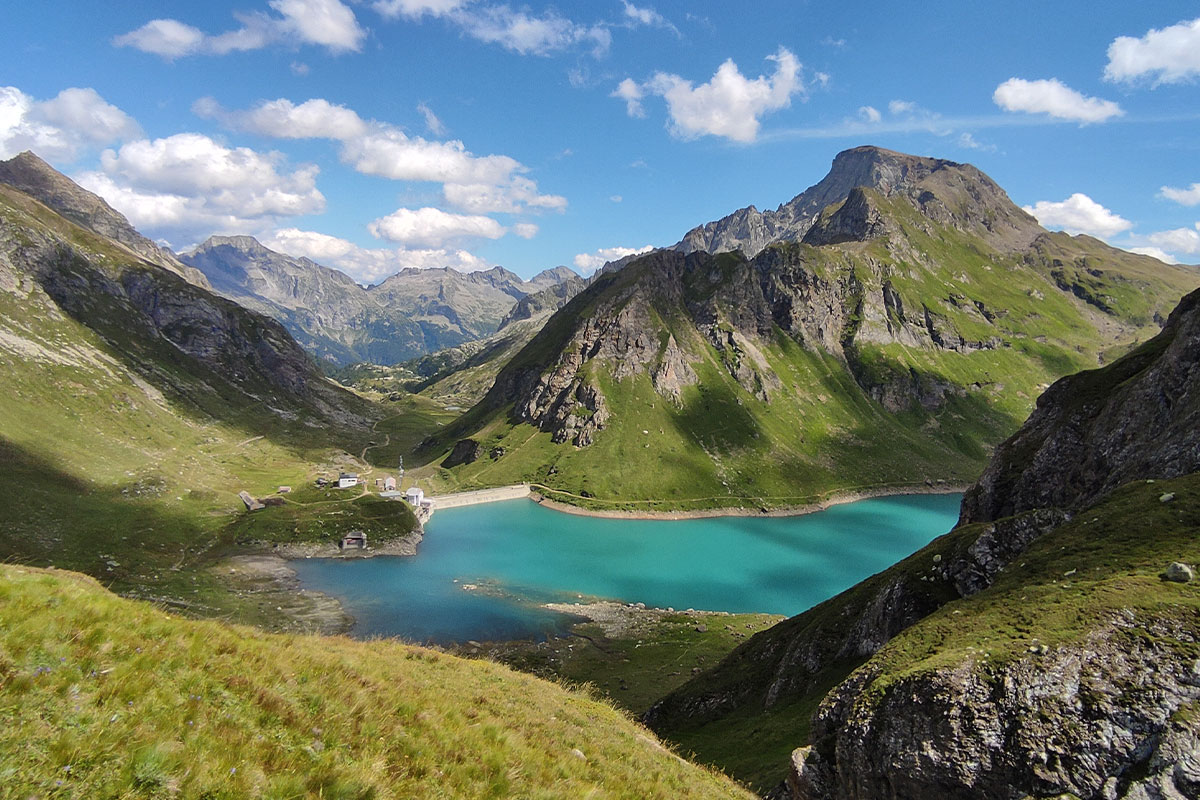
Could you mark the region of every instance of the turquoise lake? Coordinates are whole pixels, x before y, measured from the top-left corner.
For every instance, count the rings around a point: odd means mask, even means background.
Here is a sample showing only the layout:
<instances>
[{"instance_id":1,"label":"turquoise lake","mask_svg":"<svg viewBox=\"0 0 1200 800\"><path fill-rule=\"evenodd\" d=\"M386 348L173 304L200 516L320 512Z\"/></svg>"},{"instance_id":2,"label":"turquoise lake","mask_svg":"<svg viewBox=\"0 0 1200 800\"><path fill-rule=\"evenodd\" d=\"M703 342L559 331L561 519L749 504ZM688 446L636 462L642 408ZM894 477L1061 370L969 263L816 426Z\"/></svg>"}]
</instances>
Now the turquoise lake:
<instances>
[{"instance_id":1,"label":"turquoise lake","mask_svg":"<svg viewBox=\"0 0 1200 800\"><path fill-rule=\"evenodd\" d=\"M957 519L961 494L901 496L863 500L796 517L725 517L674 521L609 519L563 514L526 499L436 511L416 557L378 557L367 559L304 559L291 562L304 586L339 598L356 621L353 636L400 636L416 642L443 643L546 637L562 632L572 619L540 607L543 602L601 598L653 606L739 612L799 613L906 557L952 527Z\"/></svg>"}]
</instances>

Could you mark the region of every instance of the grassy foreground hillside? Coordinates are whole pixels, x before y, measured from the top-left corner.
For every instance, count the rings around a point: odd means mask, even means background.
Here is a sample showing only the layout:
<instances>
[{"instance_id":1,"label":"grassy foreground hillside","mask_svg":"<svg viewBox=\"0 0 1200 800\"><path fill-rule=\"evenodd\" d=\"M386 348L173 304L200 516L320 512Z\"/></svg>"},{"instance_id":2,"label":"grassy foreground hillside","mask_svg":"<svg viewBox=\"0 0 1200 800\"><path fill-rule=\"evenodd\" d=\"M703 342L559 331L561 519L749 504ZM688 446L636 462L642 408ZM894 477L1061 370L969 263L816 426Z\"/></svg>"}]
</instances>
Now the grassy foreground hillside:
<instances>
[{"instance_id":1,"label":"grassy foreground hillside","mask_svg":"<svg viewBox=\"0 0 1200 800\"><path fill-rule=\"evenodd\" d=\"M396 643L271 634L253 629L177 619L145 604L119 599L79 574L0 566L0 785L5 796L242 798L575 797L750 797L730 781L676 758L645 731L608 705L507 668Z\"/></svg>"}]
</instances>

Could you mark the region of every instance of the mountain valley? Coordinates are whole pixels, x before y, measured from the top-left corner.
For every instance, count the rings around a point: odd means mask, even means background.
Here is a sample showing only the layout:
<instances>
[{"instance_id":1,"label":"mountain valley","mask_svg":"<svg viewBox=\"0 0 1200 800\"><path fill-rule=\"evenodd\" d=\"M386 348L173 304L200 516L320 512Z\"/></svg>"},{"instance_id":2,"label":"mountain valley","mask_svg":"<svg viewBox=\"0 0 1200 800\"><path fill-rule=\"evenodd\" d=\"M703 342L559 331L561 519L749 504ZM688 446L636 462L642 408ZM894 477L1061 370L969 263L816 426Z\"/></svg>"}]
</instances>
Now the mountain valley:
<instances>
[{"instance_id":1,"label":"mountain valley","mask_svg":"<svg viewBox=\"0 0 1200 800\"><path fill-rule=\"evenodd\" d=\"M779 210L752 221L749 209L691 232L677 247L628 258L586 280L558 269L525 281L505 271L410 270L367 290L340 272L272 252L250 237L215 237L180 259L140 236L119 214L29 153L0 166L0 447L8 467L0 535L0 698L5 784L51 797L61 787L133 795L487 796L748 797L745 786L777 798L975 796L1188 797L1200 792L1196 714L1200 595L1188 565L1198 564L1200 273L1080 237L1046 231L975 167L864 146L838 155L829 176ZM352 472L366 485L404 459L407 482L439 492L533 481L543 497L591 511L760 513L870 492L966 490L959 527L898 564L792 619L623 608L635 622L626 634L581 628L594 651L470 643L460 653L492 653L552 679L595 679L599 690L566 689L493 663L406 644L293 634L345 632L348 610L287 580L284 556L332 555L351 530L413 553L423 531L411 510L362 486L348 492L315 483ZM665 743L616 709L605 694L624 700ZM283 568L270 579L251 570L254 558ZM243 511L239 490L267 507Z\"/></svg>"}]
</instances>

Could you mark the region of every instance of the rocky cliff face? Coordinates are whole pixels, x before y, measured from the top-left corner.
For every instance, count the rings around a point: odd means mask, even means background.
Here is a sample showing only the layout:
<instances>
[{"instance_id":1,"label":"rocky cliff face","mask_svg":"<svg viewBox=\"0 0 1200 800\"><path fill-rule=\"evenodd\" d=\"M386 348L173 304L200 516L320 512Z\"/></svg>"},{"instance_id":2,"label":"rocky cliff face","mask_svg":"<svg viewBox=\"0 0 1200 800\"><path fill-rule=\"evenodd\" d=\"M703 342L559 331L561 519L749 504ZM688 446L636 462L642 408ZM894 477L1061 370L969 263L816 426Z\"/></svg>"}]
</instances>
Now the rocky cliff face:
<instances>
[{"instance_id":1,"label":"rocky cliff face","mask_svg":"<svg viewBox=\"0 0 1200 800\"><path fill-rule=\"evenodd\" d=\"M664 252L648 257L643 268L654 273L652 295L640 291L641 284L628 280L629 274L615 273L600 280L602 299L590 314L579 315L581 297L563 307L554 330L543 330L526 349L533 347L539 339L551 341L558 351L551 369L538 359L517 358L502 370L482 403L497 408L513 402L515 418L551 432L556 443L570 442L581 447L591 444L596 433L606 427L611 414L602 392L583 372L583 364L597 358L610 368L615 379L650 373L672 382L674 390L663 385L663 393L677 392L679 378L691 372L673 344L663 353L652 323L655 304L678 303L681 297L680 275L686 259ZM559 338L565 334L568 338L559 348Z\"/></svg>"},{"instance_id":2,"label":"rocky cliff face","mask_svg":"<svg viewBox=\"0 0 1200 800\"><path fill-rule=\"evenodd\" d=\"M821 220L823 210L846 201L856 189L871 188L884 197L903 197L916 204L928 218L942 224L962 226L985 238L1000 250L1024 249L1041 231L1035 219L1014 206L996 183L974 167L945 160L908 155L864 145L838 154L827 177L774 211L759 212L753 205L689 231L674 249L687 253L703 250L712 253L739 250L751 258L773 243L804 240L814 226L821 228L809 243L818 244L867 238L861 222L851 230L849 216L862 208L861 195L856 196L845 213L835 220Z\"/></svg>"},{"instance_id":3,"label":"rocky cliff face","mask_svg":"<svg viewBox=\"0 0 1200 800\"><path fill-rule=\"evenodd\" d=\"M823 703L813 737L834 739L832 764L819 744L795 752L786 790L795 798L866 797L919 798L933 796L968 799L981 797L1180 798L1200 797L1200 725L1190 718L1200 700L1200 668L1184 659L1166 641L1193 641L1197 626L1130 613L1098 624L1080 642L1026 654L991 670L980 657L894 683L876 703L863 703L858 694L876 678L869 665L836 689Z\"/></svg>"},{"instance_id":4,"label":"rocky cliff face","mask_svg":"<svg viewBox=\"0 0 1200 800\"><path fill-rule=\"evenodd\" d=\"M100 197L79 186L31 152L27 151L0 163L0 183L5 183L38 200L67 219L99 235L118 243L140 258L177 274L197 286L208 287L208 282L202 273L184 264L170 251L160 247L136 231L124 216L111 207Z\"/></svg>"},{"instance_id":5,"label":"rocky cliff face","mask_svg":"<svg viewBox=\"0 0 1200 800\"><path fill-rule=\"evenodd\" d=\"M564 274L547 270L528 282L501 268L467 274L449 269L404 269L376 286L364 288L340 271L327 268L305 258L295 258L270 250L249 236L213 237L181 258L207 275L217 291L245 306L278 319L317 358L338 365L362 361L391 364L487 336L495 331L514 303L533 292L551 289Z\"/></svg>"},{"instance_id":6,"label":"rocky cliff face","mask_svg":"<svg viewBox=\"0 0 1200 800\"><path fill-rule=\"evenodd\" d=\"M1167 478L1200 471L1200 294L1194 293L1185 298L1168 319L1161 334L1130 355L1104 369L1062 378L1039 398L1036 410L1018 433L1000 446L981 479L964 497L961 522L991 521L1031 509L1053 507L1072 512L1091 504L1117 487L1134 479Z\"/></svg>"}]
</instances>

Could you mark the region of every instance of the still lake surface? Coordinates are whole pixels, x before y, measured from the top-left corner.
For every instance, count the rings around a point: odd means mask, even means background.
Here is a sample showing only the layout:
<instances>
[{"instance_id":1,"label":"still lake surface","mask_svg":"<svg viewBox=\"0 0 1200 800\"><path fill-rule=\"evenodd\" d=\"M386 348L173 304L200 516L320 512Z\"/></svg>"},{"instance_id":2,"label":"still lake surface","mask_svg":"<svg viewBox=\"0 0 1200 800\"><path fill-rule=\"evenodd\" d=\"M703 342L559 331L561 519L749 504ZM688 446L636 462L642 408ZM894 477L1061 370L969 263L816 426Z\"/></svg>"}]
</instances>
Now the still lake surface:
<instances>
[{"instance_id":1,"label":"still lake surface","mask_svg":"<svg viewBox=\"0 0 1200 800\"><path fill-rule=\"evenodd\" d=\"M957 519L961 494L900 496L862 500L799 517L726 517L684 520L620 520L564 514L524 499L436 511L415 557L378 557L366 559L303 559L290 562L304 586L339 598L355 620L353 636L400 636L416 642L443 643L546 637L564 631L572 618L541 608L540 603L602 598L665 608L797 614L906 557L953 527Z\"/></svg>"}]
</instances>

